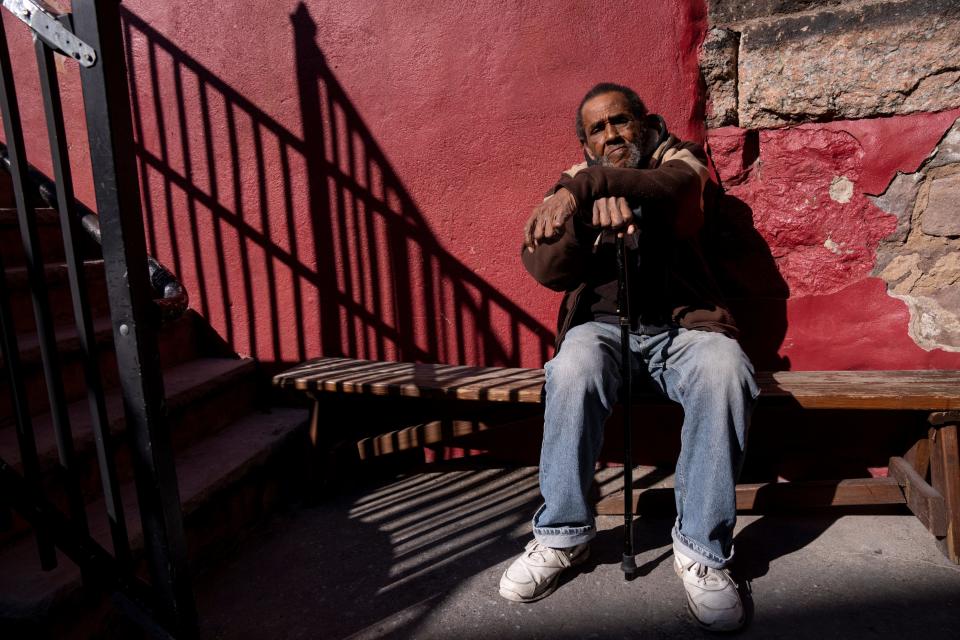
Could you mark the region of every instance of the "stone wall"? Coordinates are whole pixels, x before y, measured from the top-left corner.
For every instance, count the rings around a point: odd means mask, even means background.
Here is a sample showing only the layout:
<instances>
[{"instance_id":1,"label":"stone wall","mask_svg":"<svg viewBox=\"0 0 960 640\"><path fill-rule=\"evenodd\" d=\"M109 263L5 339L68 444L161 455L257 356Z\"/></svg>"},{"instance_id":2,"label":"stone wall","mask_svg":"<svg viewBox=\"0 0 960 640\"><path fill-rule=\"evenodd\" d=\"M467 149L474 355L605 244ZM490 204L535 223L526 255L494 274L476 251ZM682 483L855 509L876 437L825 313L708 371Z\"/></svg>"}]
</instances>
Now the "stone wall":
<instances>
[{"instance_id":1,"label":"stone wall","mask_svg":"<svg viewBox=\"0 0 960 640\"><path fill-rule=\"evenodd\" d=\"M762 0L755 2L710 2L711 27L703 46L703 68L708 90L708 126L737 125L749 128L774 127L803 122L848 119L944 110L960 106L960 4L957 0L815 1Z\"/></svg>"},{"instance_id":2,"label":"stone wall","mask_svg":"<svg viewBox=\"0 0 960 640\"><path fill-rule=\"evenodd\" d=\"M771 365L798 368L894 368L960 366L960 64L960 0L758 0L751 2L709 1L708 25L699 60L706 90L707 143L726 194L724 209L738 209L765 243L772 272L783 282L779 294L769 274L757 285L756 269L725 281L744 307L768 313L778 307L769 300L781 297L777 361L766 358ZM745 260L743 247L726 250L728 263ZM747 319L748 327L770 327L770 319Z\"/></svg>"},{"instance_id":3,"label":"stone wall","mask_svg":"<svg viewBox=\"0 0 960 640\"><path fill-rule=\"evenodd\" d=\"M918 344L926 348L942 348L960 351L960 120L958 120L930 156L916 172L897 175L883 195L872 199L879 208L897 217L897 230L880 243L873 273L889 283L889 293L907 303L911 313L910 334Z\"/></svg>"}]
</instances>

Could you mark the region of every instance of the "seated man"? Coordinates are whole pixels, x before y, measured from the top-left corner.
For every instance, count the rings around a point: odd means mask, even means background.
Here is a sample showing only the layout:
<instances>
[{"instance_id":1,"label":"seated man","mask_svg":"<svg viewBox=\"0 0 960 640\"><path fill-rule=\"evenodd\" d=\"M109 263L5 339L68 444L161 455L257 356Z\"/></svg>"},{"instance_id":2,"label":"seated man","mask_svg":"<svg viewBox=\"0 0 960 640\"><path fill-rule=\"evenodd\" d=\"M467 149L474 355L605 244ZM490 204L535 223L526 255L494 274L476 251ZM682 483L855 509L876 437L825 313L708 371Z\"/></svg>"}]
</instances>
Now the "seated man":
<instances>
[{"instance_id":1,"label":"seated man","mask_svg":"<svg viewBox=\"0 0 960 640\"><path fill-rule=\"evenodd\" d=\"M545 424L540 463L540 489L545 501L533 517L534 539L501 577L500 594L511 601L530 602L550 595L564 569L585 561L595 530L594 510L588 496L602 442L604 425L617 400L620 381L620 334L617 315L616 235L623 232L637 249L630 252L632 322L630 335L631 365L649 376L663 394L682 405L684 412L680 453L675 472L676 523L672 531L675 569L686 589L690 610L700 623L711 630L733 630L743 625L744 611L737 589L726 568L732 560L736 478L743 458L749 417L758 392L751 364L737 343L735 322L723 306L696 239L703 222L704 191L710 187L702 148L669 135L661 117L649 114L633 89L603 82L584 96L577 114L576 127L587 161L567 171L527 221L522 256L525 267L539 283L565 294L561 305L556 356L545 365Z\"/></svg>"}]
</instances>

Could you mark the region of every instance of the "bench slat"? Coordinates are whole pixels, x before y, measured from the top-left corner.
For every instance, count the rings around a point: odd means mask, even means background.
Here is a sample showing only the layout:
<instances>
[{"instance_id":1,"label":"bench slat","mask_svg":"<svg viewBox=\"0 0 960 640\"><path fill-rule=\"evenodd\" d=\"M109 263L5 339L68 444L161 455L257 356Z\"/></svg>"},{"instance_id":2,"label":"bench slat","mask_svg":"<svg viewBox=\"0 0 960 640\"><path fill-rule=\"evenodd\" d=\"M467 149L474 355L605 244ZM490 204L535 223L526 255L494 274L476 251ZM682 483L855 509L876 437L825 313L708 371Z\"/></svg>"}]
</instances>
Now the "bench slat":
<instances>
[{"instance_id":1,"label":"bench slat","mask_svg":"<svg viewBox=\"0 0 960 640\"><path fill-rule=\"evenodd\" d=\"M337 358L319 358L304 363L274 377L274 385L312 392L333 392L382 396L398 396L523 403L542 403L543 369L486 367L400 362L383 362ZM803 408L818 409L888 409L934 411L960 410L960 370L918 370L914 371L787 371L758 373L757 380L764 396L793 401Z\"/></svg>"},{"instance_id":2,"label":"bench slat","mask_svg":"<svg viewBox=\"0 0 960 640\"><path fill-rule=\"evenodd\" d=\"M906 502L896 478L856 478L836 481L805 481L778 483L736 484L736 507L738 511L770 511L776 508L784 509L901 504ZM646 489L635 489L633 495L633 511L640 514L649 507L672 504L674 498L672 486L658 487ZM622 491L618 491L596 502L596 512L601 515L622 515L624 511L624 500Z\"/></svg>"},{"instance_id":3,"label":"bench slat","mask_svg":"<svg viewBox=\"0 0 960 640\"><path fill-rule=\"evenodd\" d=\"M274 377L274 384L282 388L292 388L305 391L323 391L388 396L427 397L446 397L464 400L482 400L506 402L540 403L543 380L543 369L505 368L399 362L380 362L334 358L320 358L300 365Z\"/></svg>"}]
</instances>

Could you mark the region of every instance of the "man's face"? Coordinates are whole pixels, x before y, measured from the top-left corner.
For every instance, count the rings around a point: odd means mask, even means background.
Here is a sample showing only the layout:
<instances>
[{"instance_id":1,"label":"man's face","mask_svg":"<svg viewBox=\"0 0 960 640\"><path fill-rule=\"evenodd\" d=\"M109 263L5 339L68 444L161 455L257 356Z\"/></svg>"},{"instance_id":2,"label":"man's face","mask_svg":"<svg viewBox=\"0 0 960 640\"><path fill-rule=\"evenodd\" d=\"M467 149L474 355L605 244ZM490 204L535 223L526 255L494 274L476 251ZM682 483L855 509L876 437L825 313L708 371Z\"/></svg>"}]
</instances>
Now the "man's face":
<instances>
[{"instance_id":1,"label":"man's face","mask_svg":"<svg viewBox=\"0 0 960 640\"><path fill-rule=\"evenodd\" d=\"M608 166L637 168L642 157L643 123L637 120L631 112L626 97L617 91L594 96L582 106L582 117L586 139L583 149L590 160Z\"/></svg>"}]
</instances>

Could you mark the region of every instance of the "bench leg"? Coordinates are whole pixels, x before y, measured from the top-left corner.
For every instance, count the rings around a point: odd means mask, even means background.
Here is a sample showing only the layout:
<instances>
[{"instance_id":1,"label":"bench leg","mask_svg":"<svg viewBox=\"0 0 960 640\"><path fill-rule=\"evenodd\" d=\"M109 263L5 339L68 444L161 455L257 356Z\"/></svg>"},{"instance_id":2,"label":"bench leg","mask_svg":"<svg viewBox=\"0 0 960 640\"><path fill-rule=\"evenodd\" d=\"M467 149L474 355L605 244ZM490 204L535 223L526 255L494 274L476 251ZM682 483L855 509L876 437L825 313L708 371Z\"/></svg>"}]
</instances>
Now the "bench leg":
<instances>
[{"instance_id":1,"label":"bench leg","mask_svg":"<svg viewBox=\"0 0 960 640\"><path fill-rule=\"evenodd\" d=\"M309 428L309 445L307 483L307 498L315 502L331 497L354 480L358 471L357 466L360 460L356 444L357 437L351 434L349 426L351 419L350 411L338 406L336 399L331 399L320 394L308 394L313 402L311 409Z\"/></svg>"},{"instance_id":2,"label":"bench leg","mask_svg":"<svg viewBox=\"0 0 960 640\"><path fill-rule=\"evenodd\" d=\"M307 499L314 502L330 497L334 490L336 482L336 466L334 459L334 441L331 436L330 424L325 420L323 403L318 397L312 395L312 403L309 426L309 440L310 450L307 457L308 470L307 475Z\"/></svg>"},{"instance_id":3,"label":"bench leg","mask_svg":"<svg viewBox=\"0 0 960 640\"><path fill-rule=\"evenodd\" d=\"M323 440L320 426L321 402L313 395L309 424L309 451L307 457L307 495L312 501L322 498L327 484L325 476L325 464L328 450Z\"/></svg>"},{"instance_id":4,"label":"bench leg","mask_svg":"<svg viewBox=\"0 0 960 640\"><path fill-rule=\"evenodd\" d=\"M921 478L926 478L928 475L930 460L930 441L929 437L921 437L916 442L903 456L904 460L912 467Z\"/></svg>"},{"instance_id":5,"label":"bench leg","mask_svg":"<svg viewBox=\"0 0 960 640\"><path fill-rule=\"evenodd\" d=\"M952 412L948 414L936 414L930 418L933 425L929 433L930 451L930 464L931 480L933 487L945 500L947 523L946 535L942 542L945 554L955 563L960 564L960 449L958 449L958 430L959 416Z\"/></svg>"}]
</instances>

